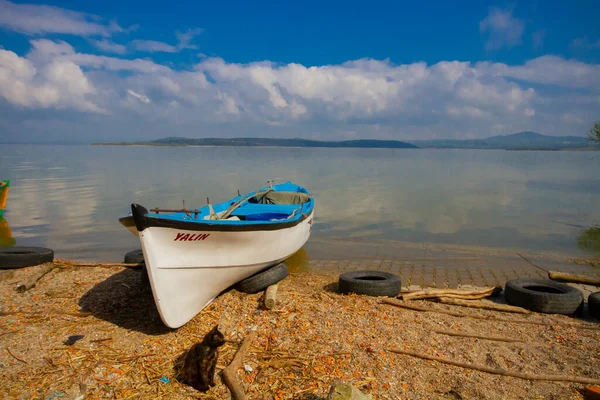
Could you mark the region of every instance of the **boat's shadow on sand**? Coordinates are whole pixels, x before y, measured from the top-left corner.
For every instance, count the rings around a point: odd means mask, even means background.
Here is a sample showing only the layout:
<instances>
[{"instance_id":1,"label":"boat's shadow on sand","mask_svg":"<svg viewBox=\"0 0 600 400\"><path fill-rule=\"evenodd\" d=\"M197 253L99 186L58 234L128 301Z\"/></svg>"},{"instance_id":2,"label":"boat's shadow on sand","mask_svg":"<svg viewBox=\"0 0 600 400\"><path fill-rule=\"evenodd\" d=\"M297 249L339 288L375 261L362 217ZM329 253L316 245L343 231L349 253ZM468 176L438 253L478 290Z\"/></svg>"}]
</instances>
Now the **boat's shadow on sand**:
<instances>
[{"instance_id":1,"label":"boat's shadow on sand","mask_svg":"<svg viewBox=\"0 0 600 400\"><path fill-rule=\"evenodd\" d=\"M142 269L126 269L97 284L80 298L79 303L82 311L91 312L94 316L124 328L152 335L160 335L173 331L162 323L149 286L141 280L142 273L147 273Z\"/></svg>"}]
</instances>

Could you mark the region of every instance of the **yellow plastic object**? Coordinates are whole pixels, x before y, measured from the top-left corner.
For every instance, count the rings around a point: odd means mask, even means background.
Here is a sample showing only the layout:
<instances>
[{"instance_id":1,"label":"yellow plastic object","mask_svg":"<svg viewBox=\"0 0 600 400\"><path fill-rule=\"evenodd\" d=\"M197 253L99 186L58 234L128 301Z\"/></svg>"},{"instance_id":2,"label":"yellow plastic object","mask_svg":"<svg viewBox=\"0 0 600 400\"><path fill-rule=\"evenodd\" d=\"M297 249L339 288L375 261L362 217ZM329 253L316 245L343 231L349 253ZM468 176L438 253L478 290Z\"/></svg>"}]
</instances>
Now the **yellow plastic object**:
<instances>
[{"instance_id":1,"label":"yellow plastic object","mask_svg":"<svg viewBox=\"0 0 600 400\"><path fill-rule=\"evenodd\" d=\"M8 223L5 219L1 218L0 219L0 246L14 246L16 243L16 239L12 237L12 232L10 227Z\"/></svg>"},{"instance_id":2,"label":"yellow plastic object","mask_svg":"<svg viewBox=\"0 0 600 400\"><path fill-rule=\"evenodd\" d=\"M5 208L8 196L9 189L10 185L10 180L0 181L0 210L2 210Z\"/></svg>"}]
</instances>

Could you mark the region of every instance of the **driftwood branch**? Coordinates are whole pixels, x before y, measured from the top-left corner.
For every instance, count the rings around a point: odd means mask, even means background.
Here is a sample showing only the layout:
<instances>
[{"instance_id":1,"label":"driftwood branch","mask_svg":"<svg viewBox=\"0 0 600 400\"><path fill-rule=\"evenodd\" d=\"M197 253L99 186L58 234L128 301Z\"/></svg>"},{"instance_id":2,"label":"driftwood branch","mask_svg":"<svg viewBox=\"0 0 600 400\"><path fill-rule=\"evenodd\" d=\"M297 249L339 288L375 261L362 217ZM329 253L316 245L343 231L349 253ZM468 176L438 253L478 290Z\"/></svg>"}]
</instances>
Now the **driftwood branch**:
<instances>
[{"instance_id":1,"label":"driftwood branch","mask_svg":"<svg viewBox=\"0 0 600 400\"><path fill-rule=\"evenodd\" d=\"M466 299L478 299L488 297L492 295L497 288L491 287L493 288L487 288L476 290L466 290L444 289L427 289L401 294L403 300L411 300L432 298L447 297Z\"/></svg>"},{"instance_id":2,"label":"driftwood branch","mask_svg":"<svg viewBox=\"0 0 600 400\"><path fill-rule=\"evenodd\" d=\"M459 317L468 317L478 319L499 321L503 322L518 323L532 324L537 325L552 326L557 324L528 321L507 319L484 316L466 314L458 312L454 312L445 310L431 309L422 307L415 305L410 305L398 300L390 299L381 299L380 302L411 310L425 312L435 312L449 315Z\"/></svg>"},{"instance_id":3,"label":"driftwood branch","mask_svg":"<svg viewBox=\"0 0 600 400\"><path fill-rule=\"evenodd\" d=\"M550 279L559 281L577 283L586 284L596 286L600 286L600 278L596 278L588 276L561 272L557 271L549 271L548 275Z\"/></svg>"},{"instance_id":4,"label":"driftwood branch","mask_svg":"<svg viewBox=\"0 0 600 400\"><path fill-rule=\"evenodd\" d=\"M457 366L463 368L471 369L493 374L506 376L529 380L561 381L588 384L596 384L600 383L600 379L562 375L530 374L511 371L473 364L465 363L443 358L407 351L396 349L389 349L388 351L399 354L408 355L415 357L439 362Z\"/></svg>"},{"instance_id":5,"label":"driftwood branch","mask_svg":"<svg viewBox=\"0 0 600 400\"><path fill-rule=\"evenodd\" d=\"M523 342L523 340L503 337L500 336L482 335L471 334L455 332L447 331L433 331L436 333L451 336L465 337L482 339L487 340L507 342Z\"/></svg>"},{"instance_id":6,"label":"driftwood branch","mask_svg":"<svg viewBox=\"0 0 600 400\"><path fill-rule=\"evenodd\" d=\"M28 362L23 359L16 356L10 349L11 348L6 347L7 352L14 358L19 361L26 364L30 364Z\"/></svg>"},{"instance_id":7,"label":"driftwood branch","mask_svg":"<svg viewBox=\"0 0 600 400\"><path fill-rule=\"evenodd\" d=\"M24 328L21 329L13 331L8 331L0 333L0 337L4 336L5 335L19 333L25 330Z\"/></svg>"},{"instance_id":8,"label":"driftwood branch","mask_svg":"<svg viewBox=\"0 0 600 400\"><path fill-rule=\"evenodd\" d=\"M275 299L278 287L278 284L273 284L275 285L271 285L266 289L265 293L264 304L265 308L270 309L274 308L276 301Z\"/></svg>"},{"instance_id":9,"label":"driftwood branch","mask_svg":"<svg viewBox=\"0 0 600 400\"><path fill-rule=\"evenodd\" d=\"M223 371L223 377L225 383L232 393L233 398L236 400L246 400L246 395L244 390L237 378L237 371L240 367L244 356L248 351L255 334L251 334L246 336L231 362Z\"/></svg>"},{"instance_id":10,"label":"driftwood branch","mask_svg":"<svg viewBox=\"0 0 600 400\"><path fill-rule=\"evenodd\" d=\"M568 326L580 329L598 330L598 326L588 325L588 326L575 323L556 322L552 323L537 322L531 321L506 319L493 317L475 315L436 309L431 309L409 304L402 301L389 298L391 299L382 299L378 302L416 311L427 312L434 312L459 317L467 317L477 319L514 323L519 323L546 326L555 326L557 325Z\"/></svg>"},{"instance_id":11,"label":"driftwood branch","mask_svg":"<svg viewBox=\"0 0 600 400\"><path fill-rule=\"evenodd\" d=\"M93 314L90 312L71 312L67 311L49 310L50 311L38 312L34 312L12 311L0 311L0 316L5 316L21 314L21 315L36 316L42 316L46 314L57 314L68 315L78 317L87 317Z\"/></svg>"},{"instance_id":12,"label":"driftwood branch","mask_svg":"<svg viewBox=\"0 0 600 400\"><path fill-rule=\"evenodd\" d=\"M48 264L41 269L34 275L30 279L23 283L17 284L16 291L20 293L24 292L34 287L39 280L48 273L57 268L60 268L56 265L52 264Z\"/></svg>"},{"instance_id":13,"label":"driftwood branch","mask_svg":"<svg viewBox=\"0 0 600 400\"><path fill-rule=\"evenodd\" d=\"M443 297L436 300L435 301L445 304L455 305L459 306L475 308L514 313L528 314L532 312L524 308L519 307L510 305L502 304L498 304L490 302L477 301L471 300L463 300Z\"/></svg>"}]
</instances>

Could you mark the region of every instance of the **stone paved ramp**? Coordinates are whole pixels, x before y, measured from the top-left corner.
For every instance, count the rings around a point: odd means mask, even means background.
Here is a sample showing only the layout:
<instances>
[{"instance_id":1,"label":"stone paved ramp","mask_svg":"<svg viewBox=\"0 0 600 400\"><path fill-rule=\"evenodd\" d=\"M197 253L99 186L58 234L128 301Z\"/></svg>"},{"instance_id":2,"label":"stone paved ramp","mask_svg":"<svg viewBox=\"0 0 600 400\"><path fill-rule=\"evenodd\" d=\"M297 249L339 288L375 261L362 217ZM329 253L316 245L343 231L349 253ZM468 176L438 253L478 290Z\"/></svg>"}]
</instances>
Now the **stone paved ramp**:
<instances>
[{"instance_id":1,"label":"stone paved ramp","mask_svg":"<svg viewBox=\"0 0 600 400\"><path fill-rule=\"evenodd\" d=\"M292 260L291 269L301 268L316 272L323 271L337 273L367 269L389 271L400 275L403 288L456 288L464 286L473 286L478 287L499 285L504 287L506 281L519 278L548 279L548 274L530 263L534 263L542 269L600 277L600 269L585 265L578 265L568 261L565 255L518 252L531 262L528 262L518 255L516 251L489 249L482 251L452 247L444 248L440 246L413 246L394 248L372 245L368 247L358 246L354 247L344 242L342 250L335 246L331 247L334 256L345 254L350 257L313 259L313 254L324 255L324 251L310 249L311 259L306 255L300 259ZM586 300L588 295L600 289L589 285L571 284L583 291ZM393 258L369 258L378 254L393 255Z\"/></svg>"}]
</instances>

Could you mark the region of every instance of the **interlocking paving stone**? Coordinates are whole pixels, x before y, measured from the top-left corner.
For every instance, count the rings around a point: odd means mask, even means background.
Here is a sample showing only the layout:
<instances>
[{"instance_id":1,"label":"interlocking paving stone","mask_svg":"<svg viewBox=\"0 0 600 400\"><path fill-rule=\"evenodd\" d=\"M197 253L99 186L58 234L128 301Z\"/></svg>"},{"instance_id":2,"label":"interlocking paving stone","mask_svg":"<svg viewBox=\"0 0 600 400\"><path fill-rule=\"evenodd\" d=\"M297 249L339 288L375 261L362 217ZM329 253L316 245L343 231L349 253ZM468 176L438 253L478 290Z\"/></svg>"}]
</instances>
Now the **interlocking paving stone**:
<instances>
[{"instance_id":1,"label":"interlocking paving stone","mask_svg":"<svg viewBox=\"0 0 600 400\"><path fill-rule=\"evenodd\" d=\"M288 265L292 272L296 269L313 271L342 272L368 269L389 271L401 275L402 287L411 286L449 288L455 288L466 285L483 286L504 285L506 281L519 278L548 279L546 272L534 266L517 256L503 257L487 257L481 254L472 255L467 254L460 258L448 252L437 252L427 251L419 255L421 259L387 259L383 258L371 259L338 259L309 260L293 265ZM591 267L553 260L536 261L536 264L550 270L587 274L593 276L600 276L599 272ZM600 289L587 285L575 285L583 292L585 297ZM436 258L440 255L447 255L447 258Z\"/></svg>"}]
</instances>

